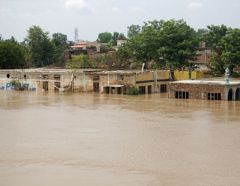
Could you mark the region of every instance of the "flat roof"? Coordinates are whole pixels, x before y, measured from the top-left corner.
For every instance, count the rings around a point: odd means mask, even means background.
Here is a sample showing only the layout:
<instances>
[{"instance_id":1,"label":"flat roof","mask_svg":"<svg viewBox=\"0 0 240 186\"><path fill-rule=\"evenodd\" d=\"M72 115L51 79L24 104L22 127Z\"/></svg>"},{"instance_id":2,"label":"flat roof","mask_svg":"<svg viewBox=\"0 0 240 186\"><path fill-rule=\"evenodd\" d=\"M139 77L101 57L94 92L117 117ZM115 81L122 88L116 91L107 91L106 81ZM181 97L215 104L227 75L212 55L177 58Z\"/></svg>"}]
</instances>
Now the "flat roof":
<instances>
[{"instance_id":1,"label":"flat roof","mask_svg":"<svg viewBox=\"0 0 240 186\"><path fill-rule=\"evenodd\" d=\"M125 85L105 85L104 88L110 87L115 88L125 87L123 86Z\"/></svg>"},{"instance_id":2,"label":"flat roof","mask_svg":"<svg viewBox=\"0 0 240 186\"><path fill-rule=\"evenodd\" d=\"M183 80L179 81L171 82L173 84L206 84L219 85L240 85L240 80L230 80L228 84L226 84L226 81L224 80Z\"/></svg>"}]
</instances>

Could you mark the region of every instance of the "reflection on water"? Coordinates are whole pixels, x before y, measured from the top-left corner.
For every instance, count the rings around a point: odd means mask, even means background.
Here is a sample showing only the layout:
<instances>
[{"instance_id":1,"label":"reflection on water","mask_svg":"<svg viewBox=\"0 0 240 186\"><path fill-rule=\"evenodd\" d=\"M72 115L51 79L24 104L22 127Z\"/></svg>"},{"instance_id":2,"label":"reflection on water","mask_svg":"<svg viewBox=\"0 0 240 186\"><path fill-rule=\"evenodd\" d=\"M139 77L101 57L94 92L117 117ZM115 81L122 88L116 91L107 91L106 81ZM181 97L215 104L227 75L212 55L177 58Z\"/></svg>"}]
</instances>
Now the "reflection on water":
<instances>
[{"instance_id":1,"label":"reflection on water","mask_svg":"<svg viewBox=\"0 0 240 186\"><path fill-rule=\"evenodd\" d=\"M166 95L121 96L117 95L79 94L42 94L31 92L8 92L0 91L0 185L9 186L26 186L30 185L39 186L45 185L58 186L77 186L81 185L88 186L110 185L119 186L132 186L187 185L240 185L240 102L189 100L181 100L167 99Z\"/></svg>"}]
</instances>

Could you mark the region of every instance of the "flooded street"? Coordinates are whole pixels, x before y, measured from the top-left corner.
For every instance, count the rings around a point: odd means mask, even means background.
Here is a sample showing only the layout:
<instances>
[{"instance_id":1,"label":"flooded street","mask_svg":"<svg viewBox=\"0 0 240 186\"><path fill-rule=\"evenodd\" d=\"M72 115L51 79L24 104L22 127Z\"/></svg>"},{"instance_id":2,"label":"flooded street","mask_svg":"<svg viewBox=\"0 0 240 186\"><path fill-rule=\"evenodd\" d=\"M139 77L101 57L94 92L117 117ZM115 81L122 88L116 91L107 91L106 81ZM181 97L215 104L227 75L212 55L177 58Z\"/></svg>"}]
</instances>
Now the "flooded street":
<instances>
[{"instance_id":1,"label":"flooded street","mask_svg":"<svg viewBox=\"0 0 240 186\"><path fill-rule=\"evenodd\" d=\"M189 100L181 100L167 99L165 95L122 96L116 95L80 94L63 95L59 94L47 94L30 92L12 92L0 91L0 186L7 186L147 186L227 186L235 186L240 185L240 102Z\"/></svg>"}]
</instances>

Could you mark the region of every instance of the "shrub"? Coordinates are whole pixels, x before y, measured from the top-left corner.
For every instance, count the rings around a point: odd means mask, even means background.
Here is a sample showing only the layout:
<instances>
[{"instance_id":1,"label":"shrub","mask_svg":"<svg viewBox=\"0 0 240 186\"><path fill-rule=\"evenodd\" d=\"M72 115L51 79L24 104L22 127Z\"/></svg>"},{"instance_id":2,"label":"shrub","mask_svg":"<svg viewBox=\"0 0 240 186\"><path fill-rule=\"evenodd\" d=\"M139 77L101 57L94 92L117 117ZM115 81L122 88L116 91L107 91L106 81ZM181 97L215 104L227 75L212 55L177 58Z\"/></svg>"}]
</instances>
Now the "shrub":
<instances>
[{"instance_id":1,"label":"shrub","mask_svg":"<svg viewBox=\"0 0 240 186\"><path fill-rule=\"evenodd\" d=\"M139 91L137 87L135 86L133 86L129 88L126 92L127 95L138 95L139 93Z\"/></svg>"},{"instance_id":2,"label":"shrub","mask_svg":"<svg viewBox=\"0 0 240 186\"><path fill-rule=\"evenodd\" d=\"M23 90L23 88L19 80L13 80L10 82L12 86L15 90Z\"/></svg>"}]
</instances>

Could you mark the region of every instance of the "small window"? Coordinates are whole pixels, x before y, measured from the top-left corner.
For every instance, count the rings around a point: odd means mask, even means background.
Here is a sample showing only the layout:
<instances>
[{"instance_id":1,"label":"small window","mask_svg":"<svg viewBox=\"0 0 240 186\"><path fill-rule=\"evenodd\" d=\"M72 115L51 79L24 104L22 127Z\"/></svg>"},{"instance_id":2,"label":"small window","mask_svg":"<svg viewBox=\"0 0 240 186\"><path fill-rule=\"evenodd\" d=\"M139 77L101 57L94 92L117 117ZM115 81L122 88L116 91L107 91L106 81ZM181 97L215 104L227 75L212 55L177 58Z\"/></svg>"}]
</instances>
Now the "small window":
<instances>
[{"instance_id":1,"label":"small window","mask_svg":"<svg viewBox=\"0 0 240 186\"><path fill-rule=\"evenodd\" d=\"M221 100L221 93L208 93L208 100Z\"/></svg>"},{"instance_id":2,"label":"small window","mask_svg":"<svg viewBox=\"0 0 240 186\"><path fill-rule=\"evenodd\" d=\"M189 92L180 91L176 91L175 94L175 98L178 99L189 99Z\"/></svg>"},{"instance_id":3,"label":"small window","mask_svg":"<svg viewBox=\"0 0 240 186\"><path fill-rule=\"evenodd\" d=\"M10 74L6 74L8 75L5 77L10 78Z\"/></svg>"},{"instance_id":4,"label":"small window","mask_svg":"<svg viewBox=\"0 0 240 186\"><path fill-rule=\"evenodd\" d=\"M161 86L160 84L160 93L166 93L167 91L167 85L166 84L162 84Z\"/></svg>"}]
</instances>

